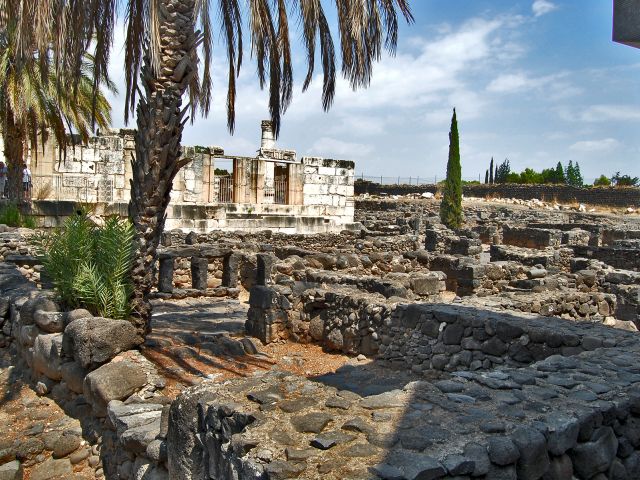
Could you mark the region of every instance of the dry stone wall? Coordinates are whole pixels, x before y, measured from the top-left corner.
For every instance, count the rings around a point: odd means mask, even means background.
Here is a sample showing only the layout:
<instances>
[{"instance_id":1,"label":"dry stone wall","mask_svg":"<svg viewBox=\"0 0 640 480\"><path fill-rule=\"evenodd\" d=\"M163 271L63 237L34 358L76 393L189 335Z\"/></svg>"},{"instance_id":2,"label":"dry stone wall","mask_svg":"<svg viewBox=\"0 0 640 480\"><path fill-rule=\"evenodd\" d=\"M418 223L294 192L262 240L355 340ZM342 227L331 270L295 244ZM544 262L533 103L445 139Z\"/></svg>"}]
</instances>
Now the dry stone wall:
<instances>
[{"instance_id":1,"label":"dry stone wall","mask_svg":"<svg viewBox=\"0 0 640 480\"><path fill-rule=\"evenodd\" d=\"M100 457L94 463L97 478L141 478L168 479L165 440L168 410L163 407L169 400L160 393L165 383L152 364L134 348L140 343L133 325L126 321L94 317L86 310L61 311L53 299L52 291L38 289L16 269L15 265L0 262L0 347L17 349L19 356L31 373L39 395L50 394L68 413L80 419L84 434ZM73 454L81 443L78 437L76 446L65 451L63 457Z\"/></svg>"}]
</instances>

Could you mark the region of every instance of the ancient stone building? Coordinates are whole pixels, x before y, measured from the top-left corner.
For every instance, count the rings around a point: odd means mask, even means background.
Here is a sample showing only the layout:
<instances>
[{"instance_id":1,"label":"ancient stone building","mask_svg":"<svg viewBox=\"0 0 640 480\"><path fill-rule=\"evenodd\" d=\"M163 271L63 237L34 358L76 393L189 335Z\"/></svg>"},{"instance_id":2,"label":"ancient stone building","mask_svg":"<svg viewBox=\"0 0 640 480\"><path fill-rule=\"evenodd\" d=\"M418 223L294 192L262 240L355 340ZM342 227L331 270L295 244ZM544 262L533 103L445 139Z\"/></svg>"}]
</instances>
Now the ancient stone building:
<instances>
[{"instance_id":1,"label":"ancient stone building","mask_svg":"<svg viewBox=\"0 0 640 480\"><path fill-rule=\"evenodd\" d=\"M263 121L260 147L255 156L227 155L222 147L186 146L182 154L191 162L179 172L175 180L168 211L167 227L204 232L214 229L231 230L257 230L268 229L293 233L310 233L342 230L354 221L354 162L312 157L299 158L294 150L277 149L270 122ZM124 213L130 196L131 160L135 154L133 130L120 129L107 131L91 138L88 144L68 149L64 155L54 142L48 142L43 151L30 159L34 185L32 195L35 213L41 215L44 226L52 226L59 222L61 202L98 204L101 210ZM55 209L50 202L57 202Z\"/></svg>"}]
</instances>

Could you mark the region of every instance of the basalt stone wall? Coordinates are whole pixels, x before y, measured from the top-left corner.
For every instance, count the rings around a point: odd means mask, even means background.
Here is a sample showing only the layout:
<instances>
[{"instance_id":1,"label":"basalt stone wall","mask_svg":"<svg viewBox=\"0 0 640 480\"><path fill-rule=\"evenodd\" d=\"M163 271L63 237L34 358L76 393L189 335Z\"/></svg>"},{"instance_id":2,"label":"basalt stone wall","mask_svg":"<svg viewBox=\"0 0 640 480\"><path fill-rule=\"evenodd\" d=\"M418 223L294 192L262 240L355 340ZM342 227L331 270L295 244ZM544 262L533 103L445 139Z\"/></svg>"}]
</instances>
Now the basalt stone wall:
<instances>
[{"instance_id":1,"label":"basalt stone wall","mask_svg":"<svg viewBox=\"0 0 640 480\"><path fill-rule=\"evenodd\" d=\"M329 291L314 287L297 294L287 286L270 287L254 287L251 292L247 331L267 343L286 339L303 343L317 343L327 350L352 354L377 355L379 360L385 360L420 373L431 369L452 371L458 369L471 370L490 369L502 364L525 365L552 355L571 355L601 347L614 347L629 333L607 327L599 323L583 322L579 324L549 315L565 314L579 320L587 318L592 307L595 314L606 307L607 313L616 309L613 295L581 293L583 303L572 303L562 296L546 296L542 304L519 302L522 310L544 312L549 317L542 317L523 312L509 313L472 307L430 303L406 305L388 301L381 297L341 287ZM584 316L580 313L584 304L588 308Z\"/></svg>"},{"instance_id":2,"label":"basalt stone wall","mask_svg":"<svg viewBox=\"0 0 640 480\"><path fill-rule=\"evenodd\" d=\"M575 256L599 260L615 268L624 269L640 270L640 257L638 247L634 246L627 248L620 246L605 246L601 247L579 246L573 247Z\"/></svg>"},{"instance_id":3,"label":"basalt stone wall","mask_svg":"<svg viewBox=\"0 0 640 480\"><path fill-rule=\"evenodd\" d=\"M169 471L173 479L201 478L263 480L292 478L415 479L546 479L640 479L640 367L637 363L638 339L633 335L604 335L601 345L572 357L553 355L525 367L503 365L491 372L453 371L449 377L434 382L416 381L365 397L347 388L338 390L320 378L315 381L274 370L261 376L235 379L222 383L206 382L183 393L171 408L168 439ZM545 343L555 337L559 345L567 341L585 346L587 338L562 330L543 334ZM506 327L496 323L494 338L517 339L510 322Z\"/></svg>"},{"instance_id":4,"label":"basalt stone wall","mask_svg":"<svg viewBox=\"0 0 640 480\"><path fill-rule=\"evenodd\" d=\"M601 347L613 347L629 337L627 333L597 324L587 323L576 324L555 318L492 311L463 306L424 304L400 305L393 311L388 327L381 335L380 357L402 367L409 368L418 373L433 369L450 371L491 369L504 364L522 366L555 355L571 356Z\"/></svg>"},{"instance_id":5,"label":"basalt stone wall","mask_svg":"<svg viewBox=\"0 0 640 480\"><path fill-rule=\"evenodd\" d=\"M486 197L515 198L523 200L539 199L547 202L556 201L564 203L576 202L594 205L625 207L640 206L640 188L580 188L568 186L552 185L527 185L505 184L486 185L463 185L463 192L465 196L482 198ZM376 183L357 181L355 187L355 194L378 194L385 193L389 195L406 195L412 193L420 194L426 192L434 193L438 190L436 185L381 185Z\"/></svg>"}]
</instances>

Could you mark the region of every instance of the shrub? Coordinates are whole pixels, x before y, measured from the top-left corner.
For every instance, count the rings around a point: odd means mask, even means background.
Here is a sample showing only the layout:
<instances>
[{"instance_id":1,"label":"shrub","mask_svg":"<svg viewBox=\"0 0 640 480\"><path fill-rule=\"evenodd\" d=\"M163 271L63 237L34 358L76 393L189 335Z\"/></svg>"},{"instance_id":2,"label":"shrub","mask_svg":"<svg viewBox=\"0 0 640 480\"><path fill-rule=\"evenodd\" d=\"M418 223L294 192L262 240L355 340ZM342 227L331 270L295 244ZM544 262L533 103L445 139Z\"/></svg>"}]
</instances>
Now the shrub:
<instances>
[{"instance_id":1,"label":"shrub","mask_svg":"<svg viewBox=\"0 0 640 480\"><path fill-rule=\"evenodd\" d=\"M611 184L611 180L607 177L604 175L602 175L594 181L594 186L610 186Z\"/></svg>"},{"instance_id":2,"label":"shrub","mask_svg":"<svg viewBox=\"0 0 640 480\"><path fill-rule=\"evenodd\" d=\"M135 234L133 226L128 220L122 220L115 216L108 217L102 227L95 225L88 216L85 210L80 209L75 216L68 218L62 227L40 237L37 244L43 257L43 264L54 285L57 294L62 303L69 308L85 308L95 315L117 319L125 319L130 315L131 309L129 301L133 290L131 278L131 271L134 252L134 240Z\"/></svg>"},{"instance_id":3,"label":"shrub","mask_svg":"<svg viewBox=\"0 0 640 480\"><path fill-rule=\"evenodd\" d=\"M611 180L613 184L617 187L630 187L628 186L635 187L640 183L640 179L637 177L632 177L629 175L620 175L620 172L616 172L616 174L612 176Z\"/></svg>"},{"instance_id":4,"label":"shrub","mask_svg":"<svg viewBox=\"0 0 640 480\"><path fill-rule=\"evenodd\" d=\"M15 203L10 203L0 208L0 224L4 224L11 227L17 227L36 228L36 220L31 216L23 214Z\"/></svg>"}]
</instances>

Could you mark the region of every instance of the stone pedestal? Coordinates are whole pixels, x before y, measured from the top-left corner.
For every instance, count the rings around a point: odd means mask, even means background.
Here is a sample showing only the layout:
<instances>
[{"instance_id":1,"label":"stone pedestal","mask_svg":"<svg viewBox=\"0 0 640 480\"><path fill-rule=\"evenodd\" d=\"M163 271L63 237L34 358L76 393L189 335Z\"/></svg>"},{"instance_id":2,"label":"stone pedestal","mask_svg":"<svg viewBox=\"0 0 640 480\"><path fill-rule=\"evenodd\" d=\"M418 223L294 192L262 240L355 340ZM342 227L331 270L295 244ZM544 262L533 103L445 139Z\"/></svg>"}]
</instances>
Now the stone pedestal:
<instances>
[{"instance_id":1,"label":"stone pedestal","mask_svg":"<svg viewBox=\"0 0 640 480\"><path fill-rule=\"evenodd\" d=\"M159 292L166 293L173 293L174 260L173 256L162 256L162 254L159 258L158 290Z\"/></svg>"},{"instance_id":2,"label":"stone pedestal","mask_svg":"<svg viewBox=\"0 0 640 480\"><path fill-rule=\"evenodd\" d=\"M272 254L268 254L262 253L257 255L257 264L256 281L256 285L262 286L266 286L271 285L272 281L272 276L273 268L276 261L276 257Z\"/></svg>"},{"instance_id":3,"label":"stone pedestal","mask_svg":"<svg viewBox=\"0 0 640 480\"><path fill-rule=\"evenodd\" d=\"M221 286L231 288L236 288L238 284L238 276L240 263L242 256L236 253L230 252L224 256L223 263L222 282Z\"/></svg>"},{"instance_id":4,"label":"stone pedestal","mask_svg":"<svg viewBox=\"0 0 640 480\"><path fill-rule=\"evenodd\" d=\"M203 291L207 289L208 271L208 260L205 258L195 257L191 257L191 264L192 288Z\"/></svg>"}]
</instances>

